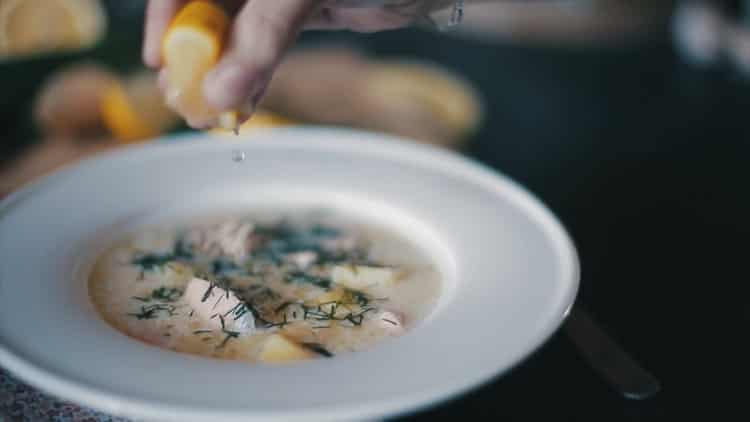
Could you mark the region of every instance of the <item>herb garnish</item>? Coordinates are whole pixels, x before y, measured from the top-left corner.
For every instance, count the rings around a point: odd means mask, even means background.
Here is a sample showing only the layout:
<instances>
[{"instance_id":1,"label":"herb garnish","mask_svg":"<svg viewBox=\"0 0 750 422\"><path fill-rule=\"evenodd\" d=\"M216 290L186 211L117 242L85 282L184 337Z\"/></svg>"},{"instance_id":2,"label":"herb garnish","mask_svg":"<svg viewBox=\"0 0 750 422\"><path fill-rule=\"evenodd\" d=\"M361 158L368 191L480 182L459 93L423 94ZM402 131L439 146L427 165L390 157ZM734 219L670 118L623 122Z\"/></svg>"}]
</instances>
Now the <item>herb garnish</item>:
<instances>
[{"instance_id":1,"label":"herb garnish","mask_svg":"<svg viewBox=\"0 0 750 422\"><path fill-rule=\"evenodd\" d=\"M201 299L201 301L202 303L206 301L211 295L214 289L217 285L217 284L213 282L209 282L209 286L204 294Z\"/></svg>"},{"instance_id":2,"label":"herb garnish","mask_svg":"<svg viewBox=\"0 0 750 422\"><path fill-rule=\"evenodd\" d=\"M180 236L175 243L173 253L173 257L176 259L191 260L193 257L193 252L189 248L186 243L183 236Z\"/></svg>"},{"instance_id":3,"label":"herb garnish","mask_svg":"<svg viewBox=\"0 0 750 422\"><path fill-rule=\"evenodd\" d=\"M174 255L170 254L156 254L150 253L148 254L140 255L133 259L132 264L140 267L142 271L153 271L157 269L161 269L165 265L170 262L175 260Z\"/></svg>"},{"instance_id":4,"label":"herb garnish","mask_svg":"<svg viewBox=\"0 0 750 422\"><path fill-rule=\"evenodd\" d=\"M318 354L327 358L331 358L335 355L329 351L322 346L321 344L317 343L302 343L302 346Z\"/></svg>"},{"instance_id":5,"label":"herb garnish","mask_svg":"<svg viewBox=\"0 0 750 422\"><path fill-rule=\"evenodd\" d=\"M223 259L216 259L211 262L211 271L216 275L222 275L226 273L237 271L240 268L234 262Z\"/></svg>"},{"instance_id":6,"label":"herb garnish","mask_svg":"<svg viewBox=\"0 0 750 422\"><path fill-rule=\"evenodd\" d=\"M331 288L332 283L330 279L319 277L314 276L303 272L296 271L288 273L285 277L285 281L288 283L308 283L327 290Z\"/></svg>"},{"instance_id":7,"label":"herb garnish","mask_svg":"<svg viewBox=\"0 0 750 422\"><path fill-rule=\"evenodd\" d=\"M149 319L154 319L158 317L160 312L165 313L169 316L174 316L176 308L174 305L164 304L155 304L153 305L141 306L140 313L129 313L128 315L135 317L140 320Z\"/></svg>"},{"instance_id":8,"label":"herb garnish","mask_svg":"<svg viewBox=\"0 0 750 422\"><path fill-rule=\"evenodd\" d=\"M222 348L232 339L237 338L240 334L240 332L227 330L225 326L225 321L223 316L219 315L221 327L221 331L225 334L225 338L217 348L218 349Z\"/></svg>"},{"instance_id":9,"label":"herb garnish","mask_svg":"<svg viewBox=\"0 0 750 422\"><path fill-rule=\"evenodd\" d=\"M144 297L135 296L131 297L134 301L135 300L146 303L150 302L153 300L164 302L174 302L180 298L183 294L183 290L176 288L161 287L152 291L150 296Z\"/></svg>"},{"instance_id":10,"label":"herb garnish","mask_svg":"<svg viewBox=\"0 0 750 422\"><path fill-rule=\"evenodd\" d=\"M311 228L310 228L309 232L312 236L326 238L333 238L341 236L340 230L332 227L321 225L323 224L316 224Z\"/></svg>"},{"instance_id":11,"label":"herb garnish","mask_svg":"<svg viewBox=\"0 0 750 422\"><path fill-rule=\"evenodd\" d=\"M325 241L339 237L342 233L338 229L320 224L313 225L309 228L297 227L285 220L273 226L256 226L254 233L269 239L262 246L253 252L254 257L269 260L277 264L282 263L287 254L306 251L317 252L320 262L337 262L350 260L359 255L359 251L355 250L350 252L340 251L333 253L323 246Z\"/></svg>"},{"instance_id":12,"label":"herb garnish","mask_svg":"<svg viewBox=\"0 0 750 422\"><path fill-rule=\"evenodd\" d=\"M152 291L152 298L156 300L160 300L166 302L173 302L180 298L183 294L183 290L176 288L161 287Z\"/></svg>"},{"instance_id":13,"label":"herb garnish","mask_svg":"<svg viewBox=\"0 0 750 422\"><path fill-rule=\"evenodd\" d=\"M363 292L351 289L345 289L346 294L353 303L358 305L364 307L368 305L370 301L370 299L367 294L363 293Z\"/></svg>"},{"instance_id":14,"label":"herb garnish","mask_svg":"<svg viewBox=\"0 0 750 422\"><path fill-rule=\"evenodd\" d=\"M189 260L193 258L193 253L189 250L182 237L180 237L175 243L174 247L172 252L167 254L147 253L134 258L131 263L141 268L141 275L139 279L143 278L143 272L148 271L152 271L163 268L167 264L173 261L180 260Z\"/></svg>"}]
</instances>

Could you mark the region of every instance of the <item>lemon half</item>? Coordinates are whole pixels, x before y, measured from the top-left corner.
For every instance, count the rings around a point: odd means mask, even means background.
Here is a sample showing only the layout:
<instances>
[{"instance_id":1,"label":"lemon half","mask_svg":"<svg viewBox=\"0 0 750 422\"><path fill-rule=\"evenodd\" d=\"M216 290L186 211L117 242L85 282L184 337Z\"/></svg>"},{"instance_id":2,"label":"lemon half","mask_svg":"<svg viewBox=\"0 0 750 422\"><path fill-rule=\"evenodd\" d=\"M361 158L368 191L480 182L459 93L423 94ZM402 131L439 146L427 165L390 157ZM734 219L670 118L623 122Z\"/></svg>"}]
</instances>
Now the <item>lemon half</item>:
<instances>
[{"instance_id":1,"label":"lemon half","mask_svg":"<svg viewBox=\"0 0 750 422\"><path fill-rule=\"evenodd\" d=\"M216 120L222 128L237 130L238 122L238 113L233 111L220 112L211 108L203 94L202 85L204 77L218 63L226 43L231 19L220 6L209 0L193 0L183 7L170 24L162 41L162 54L167 74L167 103L183 115L206 121Z\"/></svg>"}]
</instances>

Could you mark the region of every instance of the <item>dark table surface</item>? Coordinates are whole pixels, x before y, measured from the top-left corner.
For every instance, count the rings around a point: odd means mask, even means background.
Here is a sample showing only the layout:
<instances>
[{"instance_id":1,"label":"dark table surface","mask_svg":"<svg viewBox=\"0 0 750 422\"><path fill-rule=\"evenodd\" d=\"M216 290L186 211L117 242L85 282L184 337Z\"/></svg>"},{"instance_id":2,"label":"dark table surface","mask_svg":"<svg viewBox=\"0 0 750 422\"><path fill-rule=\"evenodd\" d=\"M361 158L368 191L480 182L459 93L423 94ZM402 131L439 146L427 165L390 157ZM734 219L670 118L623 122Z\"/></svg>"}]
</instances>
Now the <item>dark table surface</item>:
<instances>
[{"instance_id":1,"label":"dark table surface","mask_svg":"<svg viewBox=\"0 0 750 422\"><path fill-rule=\"evenodd\" d=\"M749 414L742 401L750 343L744 340L750 320L746 267L748 247L744 246L749 231L750 183L750 78L744 80L730 68L696 69L679 60L666 34L632 44L603 49L534 47L473 43L418 33L408 35L392 33L365 40L378 54L417 55L440 61L472 79L483 91L490 114L483 131L473 140L469 154L523 183L548 204L568 228L578 247L582 263L582 283L577 305L590 311L609 333L662 381L663 391L651 400L636 402L621 399L586 365L562 331L509 375L456 400L413 416L414 420L429 420L437 416L483 415L494 420L585 420L598 421L663 420L705 412L716 420L739 411L745 421Z\"/></svg>"},{"instance_id":2,"label":"dark table surface","mask_svg":"<svg viewBox=\"0 0 750 422\"><path fill-rule=\"evenodd\" d=\"M406 417L414 420L481 415L488 420L527 420L656 421L705 412L717 421L738 410L747 421L743 383L748 373L750 309L747 268L750 165L750 78L745 81L730 69L702 70L690 67L677 57L666 34L631 44L598 48L502 45L468 41L411 30L367 36L337 34L304 36L303 43L333 39L351 42L377 55L419 57L437 61L475 81L486 101L488 117L481 132L472 140L468 153L529 187L560 217L578 246L583 269L578 306L586 309L640 362L662 380L663 390L656 398L641 402L627 401L609 389L587 365L562 331L509 374L454 400ZM26 112L22 84L5 88L2 115L6 132L3 154L10 157L33 132L19 117ZM137 44L127 35L110 42L123 44L116 54L92 53L120 67L137 61ZM44 72L60 62L30 65L30 72ZM471 359L470 351L457 359Z\"/></svg>"}]
</instances>

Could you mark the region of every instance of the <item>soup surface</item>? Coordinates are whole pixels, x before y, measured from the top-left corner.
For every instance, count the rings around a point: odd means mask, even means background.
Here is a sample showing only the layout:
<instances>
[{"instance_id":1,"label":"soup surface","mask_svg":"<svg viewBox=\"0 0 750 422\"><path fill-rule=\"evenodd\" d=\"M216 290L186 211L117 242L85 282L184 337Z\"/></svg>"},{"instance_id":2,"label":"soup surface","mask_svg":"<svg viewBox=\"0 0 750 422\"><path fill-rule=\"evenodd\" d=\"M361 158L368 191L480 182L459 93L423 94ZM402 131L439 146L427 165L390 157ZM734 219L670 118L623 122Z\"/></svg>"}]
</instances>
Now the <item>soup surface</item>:
<instances>
[{"instance_id":1,"label":"soup surface","mask_svg":"<svg viewBox=\"0 0 750 422\"><path fill-rule=\"evenodd\" d=\"M222 359L275 363L330 357L367 348L390 337L401 335L427 316L436 304L441 288L441 275L423 253L408 241L386 229L360 223L330 212L284 213L270 212L203 218L147 227L118 242L98 258L89 280L90 295L98 311L108 323L129 336L166 349Z\"/></svg>"}]
</instances>

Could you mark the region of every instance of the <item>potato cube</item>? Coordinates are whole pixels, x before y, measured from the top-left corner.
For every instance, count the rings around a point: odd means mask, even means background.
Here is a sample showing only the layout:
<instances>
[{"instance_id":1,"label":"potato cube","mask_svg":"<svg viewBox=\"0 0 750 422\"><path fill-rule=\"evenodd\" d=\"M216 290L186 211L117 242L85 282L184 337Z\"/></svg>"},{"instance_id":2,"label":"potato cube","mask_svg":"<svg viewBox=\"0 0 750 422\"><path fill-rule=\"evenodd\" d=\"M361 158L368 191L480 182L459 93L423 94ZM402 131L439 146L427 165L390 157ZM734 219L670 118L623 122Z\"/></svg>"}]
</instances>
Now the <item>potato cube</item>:
<instances>
[{"instance_id":1,"label":"potato cube","mask_svg":"<svg viewBox=\"0 0 750 422\"><path fill-rule=\"evenodd\" d=\"M383 286L393 284L396 279L396 273L393 268L356 265L338 265L333 268L332 273L332 278L335 283L351 289L359 290L379 285Z\"/></svg>"},{"instance_id":2,"label":"potato cube","mask_svg":"<svg viewBox=\"0 0 750 422\"><path fill-rule=\"evenodd\" d=\"M265 342L260 353L259 357L262 362L271 363L284 363L313 358L313 353L307 349L289 339L281 334L272 334Z\"/></svg>"}]
</instances>

